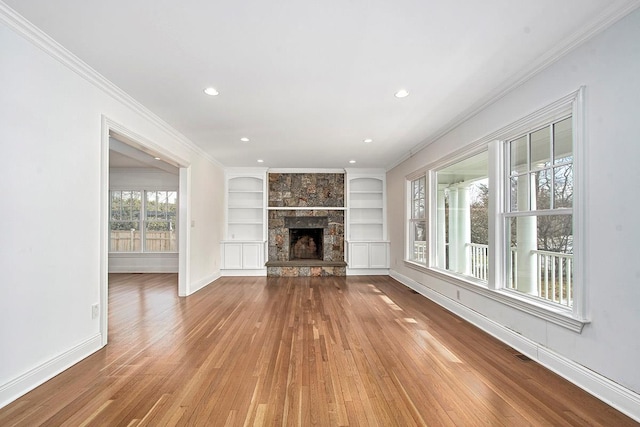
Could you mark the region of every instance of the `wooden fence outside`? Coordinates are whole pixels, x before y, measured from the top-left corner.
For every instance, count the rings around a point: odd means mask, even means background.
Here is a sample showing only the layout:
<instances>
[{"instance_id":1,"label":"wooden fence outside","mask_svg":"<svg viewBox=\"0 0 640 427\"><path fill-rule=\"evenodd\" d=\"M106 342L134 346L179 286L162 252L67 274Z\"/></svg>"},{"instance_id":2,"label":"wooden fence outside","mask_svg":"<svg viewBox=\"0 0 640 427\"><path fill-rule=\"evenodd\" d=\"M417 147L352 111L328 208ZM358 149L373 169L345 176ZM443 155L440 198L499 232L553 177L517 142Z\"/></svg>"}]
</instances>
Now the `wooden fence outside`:
<instances>
[{"instance_id":1,"label":"wooden fence outside","mask_svg":"<svg viewBox=\"0 0 640 427\"><path fill-rule=\"evenodd\" d=\"M141 231L113 230L110 235L110 250L113 252L141 252L142 248L141 235ZM175 231L147 231L145 234L145 252L177 252L177 244Z\"/></svg>"}]
</instances>

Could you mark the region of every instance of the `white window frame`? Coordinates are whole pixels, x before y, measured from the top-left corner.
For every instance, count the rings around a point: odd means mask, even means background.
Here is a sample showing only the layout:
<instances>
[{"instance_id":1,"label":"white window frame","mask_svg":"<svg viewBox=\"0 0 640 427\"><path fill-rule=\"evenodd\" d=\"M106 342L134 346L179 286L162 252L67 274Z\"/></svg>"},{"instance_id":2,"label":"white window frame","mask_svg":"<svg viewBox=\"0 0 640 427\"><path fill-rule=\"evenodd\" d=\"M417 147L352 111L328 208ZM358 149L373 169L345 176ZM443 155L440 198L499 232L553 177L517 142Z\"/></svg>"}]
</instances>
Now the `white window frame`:
<instances>
[{"instance_id":1,"label":"white window frame","mask_svg":"<svg viewBox=\"0 0 640 427\"><path fill-rule=\"evenodd\" d=\"M178 198L179 194L178 190L165 188L153 189L148 188L144 189L138 188L111 188L109 192L109 233L111 233L111 225L113 221L111 219L111 206L112 196L114 192L139 192L141 196L140 218L136 221L115 221L118 222L134 222L138 223L140 234L140 250L134 251L113 251L111 248L111 238L109 235L109 254L114 255L141 254L174 254L178 253L178 246L179 202ZM176 244L176 251L150 251L147 249L146 232L147 234L146 225L149 220L146 218L147 212L147 192L172 192L176 193ZM162 220L157 220L160 222L169 222Z\"/></svg>"},{"instance_id":2,"label":"white window frame","mask_svg":"<svg viewBox=\"0 0 640 427\"><path fill-rule=\"evenodd\" d=\"M585 87L580 89L525 117L406 177L408 219L410 219L410 182L421 174L427 175L427 186L429 205L427 212L427 232L429 259L427 266L411 261L409 249L411 230L407 230L405 265L482 295L511 307L533 315L579 333L588 321L588 279L585 255L586 241L586 201L588 184L586 170L586 146L584 126L584 107ZM506 211L505 196L505 142L513 138L570 115L572 119L574 144L573 149L573 175L574 179L573 206L573 246L574 252L573 287L573 305L569 309L507 288L506 280L507 262L505 256L507 243L504 224ZM487 283L476 281L469 277L436 268L434 250L436 243L434 218L437 206L436 170L488 149L490 198L489 205L489 274Z\"/></svg>"},{"instance_id":3,"label":"white window frame","mask_svg":"<svg viewBox=\"0 0 640 427\"><path fill-rule=\"evenodd\" d=\"M429 234L428 219L430 215L429 191L428 187L429 183L429 178L424 170L414 175L408 180L407 192L409 205L407 219L407 231L406 235L407 241L406 259L417 264L427 266L429 261L430 254L429 245ZM413 258L414 248L412 244L414 241L414 231L416 223L423 223L426 235L425 236L425 261L422 263ZM423 218L416 218L413 214L414 212L413 183L419 179L424 179L424 208L425 210Z\"/></svg>"}]
</instances>

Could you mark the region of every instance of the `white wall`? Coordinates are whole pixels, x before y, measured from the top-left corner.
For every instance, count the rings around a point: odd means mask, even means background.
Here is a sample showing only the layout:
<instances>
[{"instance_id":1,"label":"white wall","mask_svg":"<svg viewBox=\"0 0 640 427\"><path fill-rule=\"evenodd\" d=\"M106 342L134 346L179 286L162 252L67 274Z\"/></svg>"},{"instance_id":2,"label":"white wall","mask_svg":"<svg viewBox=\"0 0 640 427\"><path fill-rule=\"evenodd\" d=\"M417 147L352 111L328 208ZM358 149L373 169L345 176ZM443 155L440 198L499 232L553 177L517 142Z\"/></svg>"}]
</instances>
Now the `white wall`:
<instances>
[{"instance_id":1,"label":"white wall","mask_svg":"<svg viewBox=\"0 0 640 427\"><path fill-rule=\"evenodd\" d=\"M179 176L154 168L109 168L109 182L110 190L156 190L179 191ZM178 253L109 253L108 262L108 273L178 273Z\"/></svg>"},{"instance_id":2,"label":"white wall","mask_svg":"<svg viewBox=\"0 0 640 427\"><path fill-rule=\"evenodd\" d=\"M76 64L63 49L52 55L45 37L37 37L38 32L0 10L0 145L4 162L0 172L0 194L4 195L0 214L0 272L0 407L4 404L99 348L102 341L99 318L91 319L91 305L100 302L101 262L101 214L102 162L101 144L103 115L132 133L152 142L163 152L187 162L194 183L189 189L190 214L195 221L188 249L191 257L187 259L187 293L192 292L219 276L219 252L223 213L222 205L223 171L169 127L112 86L89 82L82 66L71 69ZM41 47L22 36L34 31ZM22 24L29 31L20 31Z\"/></svg>"},{"instance_id":3,"label":"white wall","mask_svg":"<svg viewBox=\"0 0 640 427\"><path fill-rule=\"evenodd\" d=\"M472 316L481 315L504 326L504 331L515 331L514 336L520 336L559 356L567 359L566 366L573 364L587 368L584 372L594 372L636 393L640 392L640 342L636 329L640 322L640 263L638 259L640 239L640 223L637 216L640 211L640 126L640 10L631 14L462 124L406 161L389 171L387 176L389 229L391 243L391 266L395 274L415 282L443 301L451 301L453 307L457 288L462 290L461 303L471 310L461 309ZM586 85L587 205L582 207L586 210L587 258L587 278L590 323L579 334L501 304L406 266L403 262L405 211L404 189L406 175L509 124L578 89L582 85ZM638 394L628 396L637 406L629 411L637 410Z\"/></svg>"}]
</instances>

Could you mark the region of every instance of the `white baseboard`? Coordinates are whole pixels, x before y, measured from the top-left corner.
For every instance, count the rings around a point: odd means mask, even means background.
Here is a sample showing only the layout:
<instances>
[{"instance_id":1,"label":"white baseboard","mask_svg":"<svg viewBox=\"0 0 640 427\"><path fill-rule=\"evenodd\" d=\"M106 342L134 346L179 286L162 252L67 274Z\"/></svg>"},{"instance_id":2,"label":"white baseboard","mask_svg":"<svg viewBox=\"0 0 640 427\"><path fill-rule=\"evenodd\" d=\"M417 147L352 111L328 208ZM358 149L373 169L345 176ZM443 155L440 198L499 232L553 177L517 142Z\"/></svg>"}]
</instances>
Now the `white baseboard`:
<instances>
[{"instance_id":1,"label":"white baseboard","mask_svg":"<svg viewBox=\"0 0 640 427\"><path fill-rule=\"evenodd\" d=\"M389 276L453 313L461 317L503 342L574 384L640 423L640 395L605 377L517 333L449 298L391 269Z\"/></svg>"},{"instance_id":2,"label":"white baseboard","mask_svg":"<svg viewBox=\"0 0 640 427\"><path fill-rule=\"evenodd\" d=\"M192 282L189 287L189 291L187 295L190 295L200 290L219 278L221 277L221 272L218 270L211 275L203 278L195 282Z\"/></svg>"},{"instance_id":3,"label":"white baseboard","mask_svg":"<svg viewBox=\"0 0 640 427\"><path fill-rule=\"evenodd\" d=\"M265 268L263 269L252 269L248 270L238 269L225 269L221 270L223 276L228 276L232 277L245 276L258 277L267 275L267 269Z\"/></svg>"},{"instance_id":4,"label":"white baseboard","mask_svg":"<svg viewBox=\"0 0 640 427\"><path fill-rule=\"evenodd\" d=\"M20 397L87 357L102 348L102 334L97 334L65 352L23 374L7 383L0 385L0 409Z\"/></svg>"},{"instance_id":5,"label":"white baseboard","mask_svg":"<svg viewBox=\"0 0 640 427\"><path fill-rule=\"evenodd\" d=\"M373 275L382 275L386 276L389 275L389 268L377 269L366 269L350 268L346 268L346 275L349 276L364 275L362 276Z\"/></svg>"}]
</instances>

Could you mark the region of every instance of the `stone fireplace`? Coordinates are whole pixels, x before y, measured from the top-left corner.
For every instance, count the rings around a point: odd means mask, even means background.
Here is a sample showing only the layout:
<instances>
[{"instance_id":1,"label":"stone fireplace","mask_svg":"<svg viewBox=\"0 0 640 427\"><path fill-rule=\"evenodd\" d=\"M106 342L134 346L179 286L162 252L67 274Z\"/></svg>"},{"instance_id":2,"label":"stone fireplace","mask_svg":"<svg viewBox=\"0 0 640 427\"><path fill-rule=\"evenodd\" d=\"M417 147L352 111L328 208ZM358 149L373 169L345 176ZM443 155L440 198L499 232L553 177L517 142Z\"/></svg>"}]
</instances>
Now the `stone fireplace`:
<instances>
[{"instance_id":1,"label":"stone fireplace","mask_svg":"<svg viewBox=\"0 0 640 427\"><path fill-rule=\"evenodd\" d=\"M346 263L344 259L344 174L328 174L320 173L298 174L270 173L269 178L268 252L267 276L346 276Z\"/></svg>"}]
</instances>

